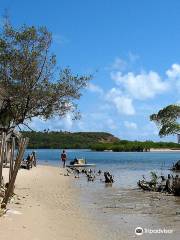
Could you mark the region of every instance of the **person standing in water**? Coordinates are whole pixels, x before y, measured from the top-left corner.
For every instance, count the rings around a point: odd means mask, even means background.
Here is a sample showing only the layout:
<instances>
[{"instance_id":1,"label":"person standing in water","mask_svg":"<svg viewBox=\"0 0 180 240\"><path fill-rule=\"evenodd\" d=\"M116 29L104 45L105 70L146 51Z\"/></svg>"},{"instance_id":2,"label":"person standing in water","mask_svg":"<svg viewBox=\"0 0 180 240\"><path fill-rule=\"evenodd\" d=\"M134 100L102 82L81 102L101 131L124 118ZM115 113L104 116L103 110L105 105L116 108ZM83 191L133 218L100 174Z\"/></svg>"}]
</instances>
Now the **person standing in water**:
<instances>
[{"instance_id":1,"label":"person standing in water","mask_svg":"<svg viewBox=\"0 0 180 240\"><path fill-rule=\"evenodd\" d=\"M63 168L65 168L66 164L67 156L65 150L63 150L63 152L61 154L61 159L63 163Z\"/></svg>"}]
</instances>

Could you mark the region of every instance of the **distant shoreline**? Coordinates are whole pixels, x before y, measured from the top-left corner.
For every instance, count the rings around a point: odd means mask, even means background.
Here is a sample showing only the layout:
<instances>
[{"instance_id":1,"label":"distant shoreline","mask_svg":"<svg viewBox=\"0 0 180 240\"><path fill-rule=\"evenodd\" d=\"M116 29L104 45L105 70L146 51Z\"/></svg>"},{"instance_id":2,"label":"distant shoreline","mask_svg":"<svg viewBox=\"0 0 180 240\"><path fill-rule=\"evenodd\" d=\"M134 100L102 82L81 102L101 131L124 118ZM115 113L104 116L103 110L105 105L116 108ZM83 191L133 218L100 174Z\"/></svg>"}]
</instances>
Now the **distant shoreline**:
<instances>
[{"instance_id":1,"label":"distant shoreline","mask_svg":"<svg viewBox=\"0 0 180 240\"><path fill-rule=\"evenodd\" d=\"M180 149L175 149L161 148L152 148L151 147L150 152L180 152Z\"/></svg>"},{"instance_id":2,"label":"distant shoreline","mask_svg":"<svg viewBox=\"0 0 180 240\"><path fill-rule=\"evenodd\" d=\"M180 149L176 149L164 148L150 148L150 150L148 151L120 151L106 150L102 150L100 151L91 149L83 148L75 149L77 148L64 148L68 151L69 150L78 150L82 151L80 150L87 151L102 152L135 152L133 153L138 152L180 152ZM62 150L62 148L27 148L27 150Z\"/></svg>"},{"instance_id":3,"label":"distant shoreline","mask_svg":"<svg viewBox=\"0 0 180 240\"><path fill-rule=\"evenodd\" d=\"M141 151L144 152L180 152L180 149L176 149L164 148L150 148L150 150L148 151ZM122 152L120 151L106 150L101 151L104 152ZM140 151L124 151L127 152L142 152ZM96 150L91 150L94 151Z\"/></svg>"}]
</instances>

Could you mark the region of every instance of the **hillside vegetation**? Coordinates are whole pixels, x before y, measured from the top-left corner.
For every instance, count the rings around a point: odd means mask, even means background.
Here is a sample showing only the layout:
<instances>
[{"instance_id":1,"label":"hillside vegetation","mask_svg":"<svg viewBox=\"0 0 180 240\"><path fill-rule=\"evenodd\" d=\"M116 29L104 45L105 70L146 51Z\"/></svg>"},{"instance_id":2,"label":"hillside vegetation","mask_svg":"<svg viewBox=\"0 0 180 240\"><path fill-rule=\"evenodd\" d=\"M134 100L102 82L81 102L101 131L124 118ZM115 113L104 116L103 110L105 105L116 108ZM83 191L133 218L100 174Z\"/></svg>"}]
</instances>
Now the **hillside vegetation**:
<instances>
[{"instance_id":1,"label":"hillside vegetation","mask_svg":"<svg viewBox=\"0 0 180 240\"><path fill-rule=\"evenodd\" d=\"M123 152L134 151L139 152L144 151L148 151L152 148L159 148L180 149L180 144L175 143L171 142L161 142L145 141L143 142L139 141L135 141L121 140L111 134L103 132L77 132L73 133L69 132L54 132L56 131L49 132L45 131L43 132L25 131L21 133L25 136L30 138L28 148L32 148L34 149L41 148L63 149L61 148L72 149L91 149L97 151L103 151L107 150L108 151Z\"/></svg>"},{"instance_id":2,"label":"hillside vegetation","mask_svg":"<svg viewBox=\"0 0 180 240\"><path fill-rule=\"evenodd\" d=\"M53 132L48 132L44 131L44 132L25 131L21 133L30 139L29 142L28 148L50 148L57 149L61 148L74 149L85 149L90 148L98 143L113 143L119 141L119 139L115 137L111 134L102 132L78 132L74 133L66 132L57 132L51 131Z\"/></svg>"}]
</instances>

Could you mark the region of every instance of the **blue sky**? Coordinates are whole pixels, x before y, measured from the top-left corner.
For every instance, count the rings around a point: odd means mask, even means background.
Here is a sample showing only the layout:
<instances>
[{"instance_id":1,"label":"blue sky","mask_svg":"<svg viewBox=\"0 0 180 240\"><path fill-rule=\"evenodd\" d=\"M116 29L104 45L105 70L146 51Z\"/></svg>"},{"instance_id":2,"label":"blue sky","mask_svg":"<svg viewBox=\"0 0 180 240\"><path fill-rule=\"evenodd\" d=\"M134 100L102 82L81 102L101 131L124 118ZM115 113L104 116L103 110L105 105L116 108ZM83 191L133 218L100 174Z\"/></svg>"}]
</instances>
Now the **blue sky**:
<instances>
[{"instance_id":1,"label":"blue sky","mask_svg":"<svg viewBox=\"0 0 180 240\"><path fill-rule=\"evenodd\" d=\"M37 0L26 1L20 0L1 0L0 13L3 14L5 9L7 9L14 25L20 25L24 24L40 26L45 25L52 33L54 38L52 49L57 55L58 63L61 67L70 66L75 73L94 73L94 77L89 86L85 91L79 102L79 106L82 116L81 120L73 122L69 113L65 119L52 119L46 122L35 118L31 125L35 130L41 130L47 128L56 130L81 131L107 131L123 139L140 140L159 140L158 133L156 126L149 121L149 115L157 111L166 105L180 102L180 82L180 1L176 0L153 0L149 1L141 0L68 0ZM161 140L176 140L175 135Z\"/></svg>"}]
</instances>

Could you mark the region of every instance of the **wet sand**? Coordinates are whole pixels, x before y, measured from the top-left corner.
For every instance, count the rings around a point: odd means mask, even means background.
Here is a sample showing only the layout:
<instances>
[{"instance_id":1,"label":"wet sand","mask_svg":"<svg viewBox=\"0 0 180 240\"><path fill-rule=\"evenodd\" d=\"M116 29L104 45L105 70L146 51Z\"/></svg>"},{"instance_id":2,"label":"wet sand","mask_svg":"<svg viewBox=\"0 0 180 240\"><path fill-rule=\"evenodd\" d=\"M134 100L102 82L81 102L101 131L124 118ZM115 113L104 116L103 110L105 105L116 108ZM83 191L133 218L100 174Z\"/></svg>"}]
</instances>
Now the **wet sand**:
<instances>
[{"instance_id":1,"label":"wet sand","mask_svg":"<svg viewBox=\"0 0 180 240\"><path fill-rule=\"evenodd\" d=\"M89 212L91 212L91 215L104 225L104 233L107 239L121 239L119 236L123 233L126 239L161 239L165 239L178 240L180 235L180 198L170 195L161 193L149 192L144 192L138 189L129 190L127 189L118 189L108 188L108 190L102 190L97 193L95 192L89 200ZM155 234L145 233L141 236L137 236L135 233L135 227L140 227L153 230L156 229L161 229L172 230L172 234ZM86 203L86 197L84 196L83 198ZM94 207L96 209L93 211ZM107 230L112 229L109 231Z\"/></svg>"}]
</instances>

